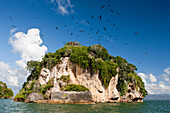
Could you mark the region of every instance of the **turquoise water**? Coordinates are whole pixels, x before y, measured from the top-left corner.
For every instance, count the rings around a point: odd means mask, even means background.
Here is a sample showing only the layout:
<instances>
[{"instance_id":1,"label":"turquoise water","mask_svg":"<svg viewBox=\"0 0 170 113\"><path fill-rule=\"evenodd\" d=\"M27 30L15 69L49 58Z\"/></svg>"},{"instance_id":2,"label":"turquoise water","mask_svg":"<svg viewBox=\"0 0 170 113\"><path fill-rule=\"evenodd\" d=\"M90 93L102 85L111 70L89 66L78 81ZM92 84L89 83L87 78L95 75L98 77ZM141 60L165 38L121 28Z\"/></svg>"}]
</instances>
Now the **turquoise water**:
<instances>
[{"instance_id":1,"label":"turquoise water","mask_svg":"<svg viewBox=\"0 0 170 113\"><path fill-rule=\"evenodd\" d=\"M81 113L90 112L94 113L97 112L106 113L104 112L117 113L162 113L170 113L170 100L144 100L144 103L104 103L89 105L83 105L65 104L40 104L32 103L14 102L14 101L10 99L4 100L6 99L1 99L0 102L0 113L11 113L15 112L20 113L26 112L31 113L43 113L64 112L73 112L75 113L79 112Z\"/></svg>"}]
</instances>

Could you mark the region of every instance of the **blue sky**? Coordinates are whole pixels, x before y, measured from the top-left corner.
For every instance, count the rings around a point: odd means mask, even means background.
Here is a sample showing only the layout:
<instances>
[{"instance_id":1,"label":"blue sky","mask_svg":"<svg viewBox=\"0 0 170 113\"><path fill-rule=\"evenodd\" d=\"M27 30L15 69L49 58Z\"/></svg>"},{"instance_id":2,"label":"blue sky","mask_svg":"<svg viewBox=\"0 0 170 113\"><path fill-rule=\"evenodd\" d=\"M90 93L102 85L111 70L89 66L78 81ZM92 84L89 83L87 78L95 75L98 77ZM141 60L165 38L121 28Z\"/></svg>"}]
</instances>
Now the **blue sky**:
<instances>
[{"instance_id":1,"label":"blue sky","mask_svg":"<svg viewBox=\"0 0 170 113\"><path fill-rule=\"evenodd\" d=\"M27 76L21 64L24 64L29 59L40 59L40 56L48 52L54 52L63 46L63 41L67 42L70 41L77 41L86 46L93 45L98 43L99 36L101 36L100 44L104 46L112 56L120 56L124 58L129 62L137 66L138 70L137 72L144 80L149 93L158 93L158 89L162 93L170 93L170 82L169 78L170 74L170 23L170 7L169 9L170 1L168 0L97 0L14 0L6 0L4 1L0 0L0 46L1 44L0 53L0 67L2 67L0 74L2 80L8 84L16 93L23 83ZM26 34L28 36L27 31L35 28L40 31L40 35L37 39L44 41L40 44L35 41L34 45L38 48L32 51L29 47L24 46L20 47L20 43L19 39L15 39L18 32ZM28 54L29 58L23 57L23 56ZM23 61L22 63L18 64L17 61ZM38 56L33 53L37 51ZM83 32L79 32L80 29L85 31ZM32 32L36 33L39 31L29 31ZM115 12L111 13L111 8ZM101 31L97 34L96 34L97 30ZM102 28L107 27L106 31ZM98 18L101 14L101 20ZM17 26L15 28L11 26L11 25ZM57 26L59 30L55 30ZM108 36L112 34L112 38ZM9 41L13 38L13 42ZM146 51L149 54L145 55ZM93 15L94 19L90 17ZM15 72L15 73L8 72L10 71ZM120 13L120 16L116 13ZM104 4L105 6L101 9ZM107 5L110 4L110 7ZM73 35L69 34L73 33ZM23 52L25 48L25 52Z\"/></svg>"}]
</instances>

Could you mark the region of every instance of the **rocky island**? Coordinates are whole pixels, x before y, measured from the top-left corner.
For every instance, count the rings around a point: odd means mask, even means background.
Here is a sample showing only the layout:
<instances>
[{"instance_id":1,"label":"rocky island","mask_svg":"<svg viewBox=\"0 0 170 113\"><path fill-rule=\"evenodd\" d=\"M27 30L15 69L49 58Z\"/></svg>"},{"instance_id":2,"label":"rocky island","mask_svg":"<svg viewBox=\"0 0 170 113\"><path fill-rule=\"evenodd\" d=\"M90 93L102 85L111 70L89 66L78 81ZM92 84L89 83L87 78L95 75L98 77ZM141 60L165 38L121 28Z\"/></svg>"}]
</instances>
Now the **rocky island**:
<instances>
[{"instance_id":1,"label":"rocky island","mask_svg":"<svg viewBox=\"0 0 170 113\"><path fill-rule=\"evenodd\" d=\"M41 62L35 61L29 61L27 64L27 68L30 72L30 74L19 93L14 97L14 101L32 102L41 103L88 103L111 102L143 102L144 97L147 93L144 83L141 78L135 71L137 70L136 66L127 62L126 60L119 56L115 57L109 54L105 48L100 45L84 46L77 42L68 42L64 47L58 50L54 53L47 53L44 57Z\"/></svg>"},{"instance_id":2,"label":"rocky island","mask_svg":"<svg viewBox=\"0 0 170 113\"><path fill-rule=\"evenodd\" d=\"M7 85L1 81L0 82L0 99L11 99L13 96L14 95L12 90L9 88L7 88Z\"/></svg>"}]
</instances>

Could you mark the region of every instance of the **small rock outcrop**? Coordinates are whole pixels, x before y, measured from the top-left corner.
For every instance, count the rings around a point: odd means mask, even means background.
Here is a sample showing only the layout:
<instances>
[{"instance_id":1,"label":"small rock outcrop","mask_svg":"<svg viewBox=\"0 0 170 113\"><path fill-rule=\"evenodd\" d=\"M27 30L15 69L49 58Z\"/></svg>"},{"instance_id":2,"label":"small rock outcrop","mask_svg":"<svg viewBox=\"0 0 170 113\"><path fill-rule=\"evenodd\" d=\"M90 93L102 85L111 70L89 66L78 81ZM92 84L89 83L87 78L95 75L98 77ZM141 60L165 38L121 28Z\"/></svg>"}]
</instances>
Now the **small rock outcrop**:
<instances>
[{"instance_id":1,"label":"small rock outcrop","mask_svg":"<svg viewBox=\"0 0 170 113\"><path fill-rule=\"evenodd\" d=\"M58 103L88 103L93 102L92 100L92 96L90 91L82 92L77 92L73 91L69 92L63 91L59 91L55 93L52 93L51 98L52 101Z\"/></svg>"},{"instance_id":2,"label":"small rock outcrop","mask_svg":"<svg viewBox=\"0 0 170 113\"><path fill-rule=\"evenodd\" d=\"M38 93L30 93L25 101L26 102L37 102L41 100L44 100L43 95Z\"/></svg>"},{"instance_id":3,"label":"small rock outcrop","mask_svg":"<svg viewBox=\"0 0 170 113\"><path fill-rule=\"evenodd\" d=\"M87 47L82 45L77 42L69 42L62 48L58 50L54 53L47 53L41 62L36 61L32 61L28 62L27 67L31 73L27 80L28 80L23 86L19 94L15 95L15 99L25 100L25 102L50 103L90 103L97 102L95 103L102 102L141 102L147 93L144 84L142 80L134 71L138 69L134 65L129 63L124 59L118 56L116 57L109 55L106 49L100 45L95 45Z\"/></svg>"}]
</instances>

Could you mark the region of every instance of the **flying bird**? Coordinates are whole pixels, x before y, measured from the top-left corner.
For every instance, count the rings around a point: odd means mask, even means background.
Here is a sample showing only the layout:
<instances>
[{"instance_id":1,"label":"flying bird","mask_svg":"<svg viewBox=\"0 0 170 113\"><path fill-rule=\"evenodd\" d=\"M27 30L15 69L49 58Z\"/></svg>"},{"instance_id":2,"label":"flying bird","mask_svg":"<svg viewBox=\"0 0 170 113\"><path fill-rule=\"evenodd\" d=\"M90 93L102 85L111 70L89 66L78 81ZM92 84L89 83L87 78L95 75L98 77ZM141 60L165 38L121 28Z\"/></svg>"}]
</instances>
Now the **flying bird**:
<instances>
[{"instance_id":1,"label":"flying bird","mask_svg":"<svg viewBox=\"0 0 170 113\"><path fill-rule=\"evenodd\" d=\"M70 35L73 35L73 33L70 33Z\"/></svg>"},{"instance_id":2,"label":"flying bird","mask_svg":"<svg viewBox=\"0 0 170 113\"><path fill-rule=\"evenodd\" d=\"M91 5L89 6L93 6L95 5Z\"/></svg>"},{"instance_id":3,"label":"flying bird","mask_svg":"<svg viewBox=\"0 0 170 113\"><path fill-rule=\"evenodd\" d=\"M41 37L44 37L43 33L42 35L41 33Z\"/></svg>"},{"instance_id":4,"label":"flying bird","mask_svg":"<svg viewBox=\"0 0 170 113\"><path fill-rule=\"evenodd\" d=\"M89 24L90 24L88 20L87 22Z\"/></svg>"},{"instance_id":5,"label":"flying bird","mask_svg":"<svg viewBox=\"0 0 170 113\"><path fill-rule=\"evenodd\" d=\"M109 7L112 5L108 4L106 5Z\"/></svg>"},{"instance_id":6,"label":"flying bird","mask_svg":"<svg viewBox=\"0 0 170 113\"><path fill-rule=\"evenodd\" d=\"M64 46L66 44L65 40L64 42L63 40Z\"/></svg>"},{"instance_id":7,"label":"flying bird","mask_svg":"<svg viewBox=\"0 0 170 113\"><path fill-rule=\"evenodd\" d=\"M91 18L94 19L94 16L92 14Z\"/></svg>"},{"instance_id":8,"label":"flying bird","mask_svg":"<svg viewBox=\"0 0 170 113\"><path fill-rule=\"evenodd\" d=\"M103 28L106 32L106 29L103 25Z\"/></svg>"},{"instance_id":9,"label":"flying bird","mask_svg":"<svg viewBox=\"0 0 170 113\"><path fill-rule=\"evenodd\" d=\"M134 32L134 35L138 35L139 33L138 32Z\"/></svg>"},{"instance_id":10,"label":"flying bird","mask_svg":"<svg viewBox=\"0 0 170 113\"><path fill-rule=\"evenodd\" d=\"M79 30L79 32L84 32L84 30Z\"/></svg>"},{"instance_id":11,"label":"flying bird","mask_svg":"<svg viewBox=\"0 0 170 113\"><path fill-rule=\"evenodd\" d=\"M107 22L110 22L110 19L108 19Z\"/></svg>"},{"instance_id":12,"label":"flying bird","mask_svg":"<svg viewBox=\"0 0 170 113\"><path fill-rule=\"evenodd\" d=\"M124 43L124 45L128 45L128 43Z\"/></svg>"},{"instance_id":13,"label":"flying bird","mask_svg":"<svg viewBox=\"0 0 170 113\"><path fill-rule=\"evenodd\" d=\"M115 13L118 15L120 15L120 13L118 12Z\"/></svg>"},{"instance_id":14,"label":"flying bird","mask_svg":"<svg viewBox=\"0 0 170 113\"><path fill-rule=\"evenodd\" d=\"M96 33L97 35L99 33L99 29Z\"/></svg>"},{"instance_id":15,"label":"flying bird","mask_svg":"<svg viewBox=\"0 0 170 113\"><path fill-rule=\"evenodd\" d=\"M58 27L56 27L56 30L58 30Z\"/></svg>"},{"instance_id":16,"label":"flying bird","mask_svg":"<svg viewBox=\"0 0 170 113\"><path fill-rule=\"evenodd\" d=\"M101 21L101 14L99 17Z\"/></svg>"},{"instance_id":17,"label":"flying bird","mask_svg":"<svg viewBox=\"0 0 170 113\"><path fill-rule=\"evenodd\" d=\"M100 8L103 9L105 5L104 5Z\"/></svg>"},{"instance_id":18,"label":"flying bird","mask_svg":"<svg viewBox=\"0 0 170 113\"><path fill-rule=\"evenodd\" d=\"M113 13L115 12L111 9L110 11Z\"/></svg>"},{"instance_id":19,"label":"flying bird","mask_svg":"<svg viewBox=\"0 0 170 113\"><path fill-rule=\"evenodd\" d=\"M109 35L109 37L112 37L112 35Z\"/></svg>"},{"instance_id":20,"label":"flying bird","mask_svg":"<svg viewBox=\"0 0 170 113\"><path fill-rule=\"evenodd\" d=\"M115 37L119 37L119 35L115 35Z\"/></svg>"},{"instance_id":21,"label":"flying bird","mask_svg":"<svg viewBox=\"0 0 170 113\"><path fill-rule=\"evenodd\" d=\"M149 52L145 52L145 57L148 53Z\"/></svg>"},{"instance_id":22,"label":"flying bird","mask_svg":"<svg viewBox=\"0 0 170 113\"><path fill-rule=\"evenodd\" d=\"M116 26L114 23L113 26Z\"/></svg>"},{"instance_id":23,"label":"flying bird","mask_svg":"<svg viewBox=\"0 0 170 113\"><path fill-rule=\"evenodd\" d=\"M81 36L79 35L77 35L77 38Z\"/></svg>"},{"instance_id":24,"label":"flying bird","mask_svg":"<svg viewBox=\"0 0 170 113\"><path fill-rule=\"evenodd\" d=\"M67 27L67 25L64 26Z\"/></svg>"},{"instance_id":25,"label":"flying bird","mask_svg":"<svg viewBox=\"0 0 170 113\"><path fill-rule=\"evenodd\" d=\"M9 15L9 20L12 21L12 17L10 16Z\"/></svg>"},{"instance_id":26,"label":"flying bird","mask_svg":"<svg viewBox=\"0 0 170 113\"><path fill-rule=\"evenodd\" d=\"M14 25L10 25L15 28L17 27Z\"/></svg>"}]
</instances>

